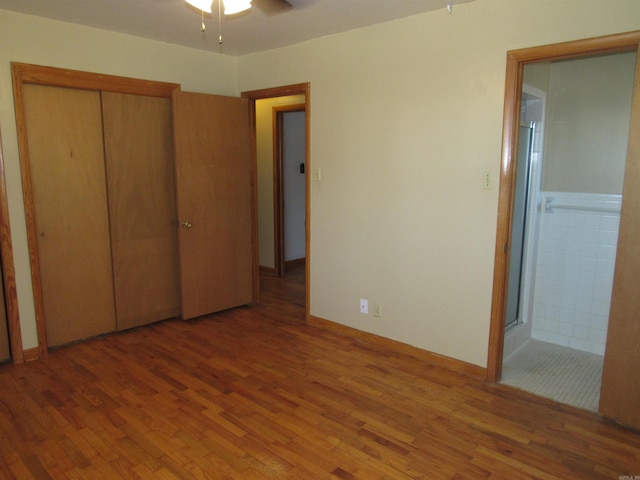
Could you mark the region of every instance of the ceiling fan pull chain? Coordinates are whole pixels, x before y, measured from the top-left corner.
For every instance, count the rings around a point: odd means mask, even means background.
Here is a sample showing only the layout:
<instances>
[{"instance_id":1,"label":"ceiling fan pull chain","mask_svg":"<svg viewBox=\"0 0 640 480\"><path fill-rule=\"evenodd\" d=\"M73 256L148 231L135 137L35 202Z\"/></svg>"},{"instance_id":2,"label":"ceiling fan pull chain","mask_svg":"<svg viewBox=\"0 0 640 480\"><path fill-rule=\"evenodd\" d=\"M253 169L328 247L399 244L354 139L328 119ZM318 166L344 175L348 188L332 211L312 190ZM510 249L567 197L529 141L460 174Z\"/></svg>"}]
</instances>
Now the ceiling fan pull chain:
<instances>
[{"instance_id":1,"label":"ceiling fan pull chain","mask_svg":"<svg viewBox=\"0 0 640 480\"><path fill-rule=\"evenodd\" d=\"M223 42L222 35L222 0L218 0L218 9L219 37L218 41L221 46Z\"/></svg>"},{"instance_id":2,"label":"ceiling fan pull chain","mask_svg":"<svg viewBox=\"0 0 640 480\"><path fill-rule=\"evenodd\" d=\"M201 10L201 32L205 33L206 28L204 20L204 11Z\"/></svg>"}]
</instances>

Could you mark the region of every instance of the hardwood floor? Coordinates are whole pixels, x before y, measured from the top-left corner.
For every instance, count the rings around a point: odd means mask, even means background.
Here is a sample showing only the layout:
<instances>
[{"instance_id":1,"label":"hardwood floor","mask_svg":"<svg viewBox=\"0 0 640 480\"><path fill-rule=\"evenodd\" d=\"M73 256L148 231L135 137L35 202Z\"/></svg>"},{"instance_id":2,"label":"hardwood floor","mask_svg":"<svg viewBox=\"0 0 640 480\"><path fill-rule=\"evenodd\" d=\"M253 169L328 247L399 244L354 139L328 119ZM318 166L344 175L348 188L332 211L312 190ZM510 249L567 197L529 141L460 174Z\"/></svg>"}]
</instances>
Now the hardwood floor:
<instances>
[{"instance_id":1,"label":"hardwood floor","mask_svg":"<svg viewBox=\"0 0 640 480\"><path fill-rule=\"evenodd\" d=\"M193 321L168 321L120 334L101 338L52 351L48 358L23 365L0 365L0 478L39 479L452 479L492 478L499 479L617 479L622 475L640 475L640 435L601 420L591 413L556 404L508 388L482 382L304 324L302 274L295 281L262 278L263 300L258 307L241 308Z\"/></svg>"}]
</instances>

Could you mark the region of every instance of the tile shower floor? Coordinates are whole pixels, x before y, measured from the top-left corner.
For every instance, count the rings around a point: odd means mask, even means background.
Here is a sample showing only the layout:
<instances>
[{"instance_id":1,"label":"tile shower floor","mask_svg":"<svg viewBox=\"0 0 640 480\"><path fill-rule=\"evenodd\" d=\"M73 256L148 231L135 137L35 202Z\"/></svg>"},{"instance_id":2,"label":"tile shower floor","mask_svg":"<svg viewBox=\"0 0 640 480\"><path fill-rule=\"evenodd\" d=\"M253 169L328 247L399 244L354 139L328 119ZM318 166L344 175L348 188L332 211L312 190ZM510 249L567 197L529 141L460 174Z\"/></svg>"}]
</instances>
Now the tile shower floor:
<instances>
[{"instance_id":1,"label":"tile shower floor","mask_svg":"<svg viewBox=\"0 0 640 480\"><path fill-rule=\"evenodd\" d=\"M571 405L596 412L598 408L603 361L603 356L535 340L531 340L504 361L501 383L515 387L558 402Z\"/></svg>"}]
</instances>

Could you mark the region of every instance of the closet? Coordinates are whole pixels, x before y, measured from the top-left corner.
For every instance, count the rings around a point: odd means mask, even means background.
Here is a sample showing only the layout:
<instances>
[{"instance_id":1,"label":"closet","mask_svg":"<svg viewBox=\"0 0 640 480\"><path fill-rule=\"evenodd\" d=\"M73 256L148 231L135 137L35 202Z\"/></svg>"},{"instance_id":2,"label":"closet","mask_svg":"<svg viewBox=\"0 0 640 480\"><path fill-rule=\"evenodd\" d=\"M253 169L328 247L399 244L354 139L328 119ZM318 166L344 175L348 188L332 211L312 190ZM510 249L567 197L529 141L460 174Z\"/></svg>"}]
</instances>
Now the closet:
<instances>
[{"instance_id":1,"label":"closet","mask_svg":"<svg viewBox=\"0 0 640 480\"><path fill-rule=\"evenodd\" d=\"M170 99L28 84L23 89L41 285L45 312L48 345L54 346L175 316L179 313L175 216L173 186Z\"/></svg>"},{"instance_id":2,"label":"closet","mask_svg":"<svg viewBox=\"0 0 640 480\"><path fill-rule=\"evenodd\" d=\"M3 283L4 282L0 281L0 362L10 359L11 355L9 344L9 338L7 324L7 317L5 304L4 289Z\"/></svg>"},{"instance_id":3,"label":"closet","mask_svg":"<svg viewBox=\"0 0 640 480\"><path fill-rule=\"evenodd\" d=\"M109 225L104 162L100 97L100 92L35 85L25 85L23 90L34 206L41 285L47 323L47 336L49 344L53 346L115 330L115 318L109 236Z\"/></svg>"},{"instance_id":4,"label":"closet","mask_svg":"<svg viewBox=\"0 0 640 480\"><path fill-rule=\"evenodd\" d=\"M120 331L172 317L190 318L253 302L256 291L254 256L253 203L249 109L246 99L179 92L179 85L123 78L14 63L13 71L27 226L38 328L41 350L111 332Z\"/></svg>"},{"instance_id":5,"label":"closet","mask_svg":"<svg viewBox=\"0 0 640 480\"><path fill-rule=\"evenodd\" d=\"M108 92L103 92L102 96L107 183L117 328L121 330L180 315L177 240L176 233L175 188L173 164L173 149L170 99Z\"/></svg>"},{"instance_id":6,"label":"closet","mask_svg":"<svg viewBox=\"0 0 640 480\"><path fill-rule=\"evenodd\" d=\"M15 295L15 272L13 262L13 253L6 192L5 165L1 133L0 135L0 264L0 362L11 360L18 363L23 361L23 352L19 337L20 329L18 324L19 318L17 314L17 303Z\"/></svg>"}]
</instances>

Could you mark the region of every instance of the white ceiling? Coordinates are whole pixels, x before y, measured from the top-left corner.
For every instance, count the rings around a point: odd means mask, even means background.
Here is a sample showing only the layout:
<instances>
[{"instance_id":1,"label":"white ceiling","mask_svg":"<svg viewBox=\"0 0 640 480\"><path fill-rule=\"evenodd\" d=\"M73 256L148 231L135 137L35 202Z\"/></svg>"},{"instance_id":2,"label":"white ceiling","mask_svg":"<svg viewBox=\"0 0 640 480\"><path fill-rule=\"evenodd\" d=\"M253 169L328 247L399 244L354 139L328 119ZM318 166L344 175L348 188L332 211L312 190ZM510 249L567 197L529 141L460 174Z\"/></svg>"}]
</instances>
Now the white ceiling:
<instances>
[{"instance_id":1,"label":"white ceiling","mask_svg":"<svg viewBox=\"0 0 640 480\"><path fill-rule=\"evenodd\" d=\"M453 4L453 15L457 5L475 0L289 0L295 9L279 15L268 17L254 7L248 13L222 20L223 45L218 45L218 20L214 2L214 14L205 14L206 33L200 31L201 20L199 11L194 10L182 0L0 0L0 8L89 26L235 56L284 46L319 37L439 9L445 9L448 4Z\"/></svg>"}]
</instances>

